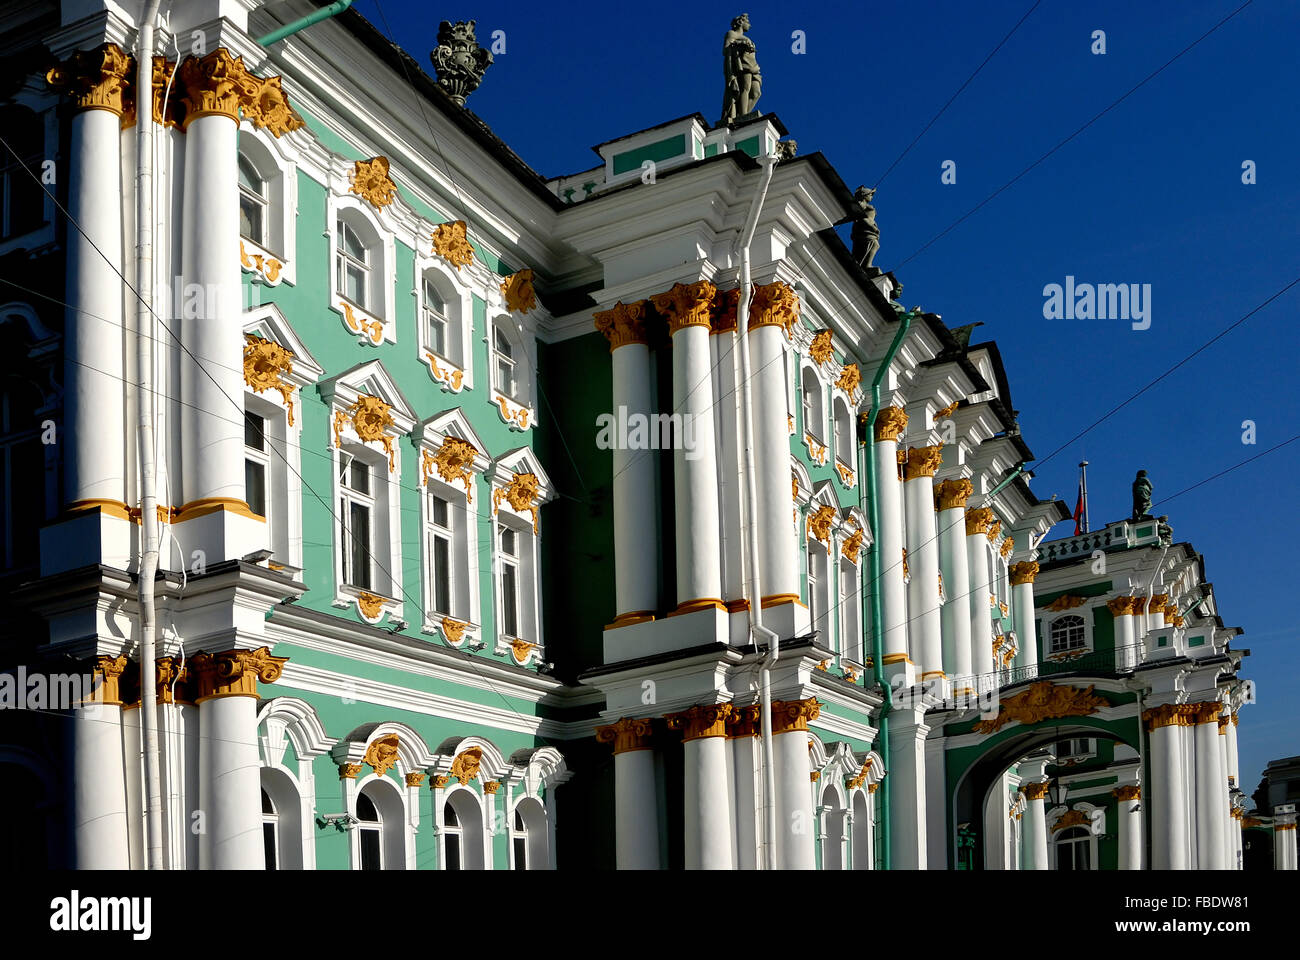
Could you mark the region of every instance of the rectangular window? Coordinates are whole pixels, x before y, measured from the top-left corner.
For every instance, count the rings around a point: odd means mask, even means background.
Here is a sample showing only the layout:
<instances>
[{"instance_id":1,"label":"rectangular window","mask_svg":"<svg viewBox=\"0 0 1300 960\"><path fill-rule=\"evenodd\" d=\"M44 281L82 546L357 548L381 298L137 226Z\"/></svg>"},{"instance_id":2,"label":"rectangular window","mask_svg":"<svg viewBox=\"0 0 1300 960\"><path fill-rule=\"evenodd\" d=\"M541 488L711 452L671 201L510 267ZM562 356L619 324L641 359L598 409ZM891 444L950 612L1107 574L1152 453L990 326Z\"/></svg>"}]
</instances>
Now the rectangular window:
<instances>
[{"instance_id":1,"label":"rectangular window","mask_svg":"<svg viewBox=\"0 0 1300 960\"><path fill-rule=\"evenodd\" d=\"M373 589L373 556L372 517L374 501L371 495L371 468L366 462L345 454L340 503L340 516L343 522L342 555L343 583L365 590Z\"/></svg>"},{"instance_id":2,"label":"rectangular window","mask_svg":"<svg viewBox=\"0 0 1300 960\"><path fill-rule=\"evenodd\" d=\"M495 387L501 393L511 397L515 396L516 387L514 351L509 339L498 325L494 330L494 342L496 358L495 375L496 382Z\"/></svg>"},{"instance_id":3,"label":"rectangular window","mask_svg":"<svg viewBox=\"0 0 1300 960\"><path fill-rule=\"evenodd\" d=\"M452 504L435 494L430 494L430 551L432 596L434 611L453 617L459 612L453 609L454 553L454 532L452 526Z\"/></svg>"},{"instance_id":4,"label":"rectangular window","mask_svg":"<svg viewBox=\"0 0 1300 960\"><path fill-rule=\"evenodd\" d=\"M500 586L502 615L501 634L512 637L519 637L519 581L518 532L503 524L499 526L501 561Z\"/></svg>"},{"instance_id":5,"label":"rectangular window","mask_svg":"<svg viewBox=\"0 0 1300 960\"><path fill-rule=\"evenodd\" d=\"M427 332L429 350L445 358L448 354L448 315L447 306L431 281L425 279L423 286L423 299L425 326Z\"/></svg>"},{"instance_id":6,"label":"rectangular window","mask_svg":"<svg viewBox=\"0 0 1300 960\"><path fill-rule=\"evenodd\" d=\"M513 841L514 857L514 861L513 868L517 870L527 870L527 842L525 837L515 837Z\"/></svg>"},{"instance_id":7,"label":"rectangular window","mask_svg":"<svg viewBox=\"0 0 1300 960\"><path fill-rule=\"evenodd\" d=\"M353 303L364 308L367 307L367 292L369 269L369 251L356 232L346 221L339 219L337 223L337 244L336 253L337 285L339 293Z\"/></svg>"},{"instance_id":8,"label":"rectangular window","mask_svg":"<svg viewBox=\"0 0 1300 960\"><path fill-rule=\"evenodd\" d=\"M446 862L445 870L458 871L462 869L460 846L460 834L448 832L445 837Z\"/></svg>"},{"instance_id":9,"label":"rectangular window","mask_svg":"<svg viewBox=\"0 0 1300 960\"><path fill-rule=\"evenodd\" d=\"M366 827L359 830L361 870L378 870L382 869L381 844L381 829Z\"/></svg>"},{"instance_id":10,"label":"rectangular window","mask_svg":"<svg viewBox=\"0 0 1300 960\"><path fill-rule=\"evenodd\" d=\"M821 554L817 547L810 541L808 545L808 565L809 603L811 619L813 629L817 629L824 610L820 594L820 584L823 579L821 569Z\"/></svg>"},{"instance_id":11,"label":"rectangular window","mask_svg":"<svg viewBox=\"0 0 1300 960\"><path fill-rule=\"evenodd\" d=\"M265 418L250 412L245 412L245 471L246 501L254 514L269 518L267 493L269 465Z\"/></svg>"},{"instance_id":12,"label":"rectangular window","mask_svg":"<svg viewBox=\"0 0 1300 960\"><path fill-rule=\"evenodd\" d=\"M278 870L276 834L276 823L272 821L263 821L264 852L265 866L267 870Z\"/></svg>"},{"instance_id":13,"label":"rectangular window","mask_svg":"<svg viewBox=\"0 0 1300 960\"><path fill-rule=\"evenodd\" d=\"M856 662L862 663L861 635L858 626L862 598L858 588L857 567L845 561L841 566L840 589L840 600L842 643L842 652Z\"/></svg>"}]
</instances>

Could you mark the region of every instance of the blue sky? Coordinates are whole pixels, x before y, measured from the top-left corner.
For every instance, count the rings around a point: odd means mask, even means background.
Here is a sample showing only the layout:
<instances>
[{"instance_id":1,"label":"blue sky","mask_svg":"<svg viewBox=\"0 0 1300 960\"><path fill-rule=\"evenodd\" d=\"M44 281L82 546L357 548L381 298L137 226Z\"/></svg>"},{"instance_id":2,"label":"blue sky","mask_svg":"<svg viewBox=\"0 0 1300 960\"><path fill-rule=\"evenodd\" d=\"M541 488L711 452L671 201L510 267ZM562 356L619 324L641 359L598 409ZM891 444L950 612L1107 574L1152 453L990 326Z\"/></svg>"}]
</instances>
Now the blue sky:
<instances>
[{"instance_id":1,"label":"blue sky","mask_svg":"<svg viewBox=\"0 0 1300 960\"><path fill-rule=\"evenodd\" d=\"M983 321L975 336L999 342L1025 439L1040 459L1300 275L1300 89L1293 61L1300 9L1292 0L1256 0L1055 154L923 252L919 248L1240 6L1244 0L1157 0L1081 3L1045 0L883 182L875 199L882 246L875 262L905 282L904 303L940 313L950 326ZM714 122L722 105L720 43L732 17L747 9L763 75L762 111L778 114L804 153L822 151L850 185L874 183L1034 2L775 3L647 5L499 3L431 5L425 0L357 0L356 8L427 67L440 19L477 18L480 42L504 29L506 45L468 105L540 173L549 177L590 168L599 161L590 146L697 110ZM1294 597L1300 440L1162 505L1161 500L1300 433L1300 403L1294 383L1300 345L1298 285L1085 436L1034 468L1037 495L1074 500L1079 459L1088 459L1092 526L1128 515L1132 475L1145 467L1154 483L1154 514L1168 514L1176 536L1204 554L1226 624L1241 626L1259 701L1240 714L1241 786L1251 793L1269 759L1300 754L1292 685L1300 679L1300 655L1284 602ZM1069 275L1078 282L1151 284L1151 325L1143 331L1124 320L1045 320L1043 287ZM1105 30L1106 54L1091 53L1093 31ZM942 163L956 163L956 184L941 184ZM1242 184L1242 164L1254 161L1257 183ZM805 31L806 54L791 52L795 30ZM1246 420L1255 423L1255 445L1241 442Z\"/></svg>"}]
</instances>

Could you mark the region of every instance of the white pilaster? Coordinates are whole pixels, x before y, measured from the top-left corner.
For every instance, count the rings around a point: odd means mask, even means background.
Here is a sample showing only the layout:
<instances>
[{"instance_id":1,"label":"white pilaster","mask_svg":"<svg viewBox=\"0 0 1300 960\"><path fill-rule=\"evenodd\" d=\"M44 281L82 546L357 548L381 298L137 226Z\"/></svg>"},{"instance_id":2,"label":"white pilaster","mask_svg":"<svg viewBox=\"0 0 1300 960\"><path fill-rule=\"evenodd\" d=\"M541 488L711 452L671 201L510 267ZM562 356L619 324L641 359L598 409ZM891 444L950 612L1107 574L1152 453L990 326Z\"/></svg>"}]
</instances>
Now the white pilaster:
<instances>
[{"instance_id":1,"label":"white pilaster","mask_svg":"<svg viewBox=\"0 0 1300 960\"><path fill-rule=\"evenodd\" d=\"M1143 837L1140 805L1141 793L1136 784L1127 784L1112 791L1117 803L1118 868L1122 870L1138 870L1142 868Z\"/></svg>"},{"instance_id":2,"label":"white pilaster","mask_svg":"<svg viewBox=\"0 0 1300 960\"><path fill-rule=\"evenodd\" d=\"M1037 564L1014 564L1011 571L1013 616L1018 639L1018 658L1027 678L1037 677L1038 653L1038 644L1036 635L1033 576L1037 573Z\"/></svg>"},{"instance_id":3,"label":"white pilaster","mask_svg":"<svg viewBox=\"0 0 1300 960\"><path fill-rule=\"evenodd\" d=\"M1048 853L1048 842L1045 803L1047 783L1033 782L1021 786L1027 800L1023 820L1025 861L1025 868L1033 870L1046 870L1050 868Z\"/></svg>"},{"instance_id":4,"label":"white pilaster","mask_svg":"<svg viewBox=\"0 0 1300 960\"><path fill-rule=\"evenodd\" d=\"M889 722L890 767L883 788L890 790L891 824L891 865L897 869L924 869L928 867L925 759L925 747L929 729L923 720L923 709L912 709L904 703L894 709ZM941 836L933 842L943 842Z\"/></svg>"},{"instance_id":5,"label":"white pilaster","mask_svg":"<svg viewBox=\"0 0 1300 960\"><path fill-rule=\"evenodd\" d=\"M654 478L655 458L649 449L628 449L626 443L617 442L613 451L614 525L616 560L614 567L617 620L632 621L653 615L657 605L657 541ZM645 343L630 340L612 347L612 364L614 417L621 423L634 415L649 415L651 398L649 350Z\"/></svg>"},{"instance_id":6,"label":"white pilaster","mask_svg":"<svg viewBox=\"0 0 1300 960\"><path fill-rule=\"evenodd\" d=\"M972 647L972 666L976 677L986 677L994 671L991 618L989 602L990 588L990 573L988 559L988 540L985 532L993 513L985 508L966 511L966 545L970 576L969 597L970 635Z\"/></svg>"},{"instance_id":7,"label":"white pilaster","mask_svg":"<svg viewBox=\"0 0 1300 960\"><path fill-rule=\"evenodd\" d=\"M971 622L969 602L970 572L965 539L965 502L971 491L971 481L962 479L944 481L939 487L940 511L938 515L940 566L945 588L945 600L942 608L943 666L952 678L955 692L959 695L968 687L972 669Z\"/></svg>"},{"instance_id":8,"label":"white pilaster","mask_svg":"<svg viewBox=\"0 0 1300 960\"><path fill-rule=\"evenodd\" d=\"M750 343L757 497L757 522L760 553L761 588L765 599L780 602L798 600L801 594L796 531L791 521L790 447L788 434L785 352L787 348L786 335L779 325L765 323L751 326L748 334Z\"/></svg>"},{"instance_id":9,"label":"white pilaster","mask_svg":"<svg viewBox=\"0 0 1300 960\"><path fill-rule=\"evenodd\" d=\"M1180 723L1186 718L1178 706L1171 705L1149 711L1148 725L1153 727L1150 732L1150 754L1149 765L1152 781L1148 799L1152 836L1152 869L1186 869L1190 867L1190 825L1185 793L1189 788L1183 759L1185 750L1184 739L1185 727Z\"/></svg>"},{"instance_id":10,"label":"white pilaster","mask_svg":"<svg viewBox=\"0 0 1300 960\"><path fill-rule=\"evenodd\" d=\"M712 385L709 325L692 323L679 327L673 334L673 411L681 413L683 429L692 433L695 448L688 452L681 443L676 443L673 455L676 517L677 585L677 609L691 609L710 602L721 603L722 592L719 545L719 517L716 451L714 442Z\"/></svg>"},{"instance_id":11,"label":"white pilaster","mask_svg":"<svg viewBox=\"0 0 1300 960\"><path fill-rule=\"evenodd\" d=\"M732 710L729 704L697 706L667 717L668 726L683 731L684 765L684 818L685 864L687 869L735 869L734 831L728 780L728 745L725 733L725 722Z\"/></svg>"},{"instance_id":12,"label":"white pilaster","mask_svg":"<svg viewBox=\"0 0 1300 960\"><path fill-rule=\"evenodd\" d=\"M1221 739L1218 734L1217 720L1219 703L1211 703L1208 710L1202 710L1193 729L1196 769L1196 814L1198 869L1220 870L1229 868L1226 853L1227 836L1225 820L1228 803L1226 780L1221 780Z\"/></svg>"},{"instance_id":13,"label":"white pilaster","mask_svg":"<svg viewBox=\"0 0 1300 960\"><path fill-rule=\"evenodd\" d=\"M893 679L903 674L902 686L910 686L917 678L915 667L908 653L908 620L907 595L902 566L904 548L902 490L898 475L897 438L906 425L907 417L900 408L887 407L879 411L875 422L873 452L876 461L879 528L876 532L880 561L880 588L883 629L883 665L887 677L897 688L900 684Z\"/></svg>"}]
</instances>

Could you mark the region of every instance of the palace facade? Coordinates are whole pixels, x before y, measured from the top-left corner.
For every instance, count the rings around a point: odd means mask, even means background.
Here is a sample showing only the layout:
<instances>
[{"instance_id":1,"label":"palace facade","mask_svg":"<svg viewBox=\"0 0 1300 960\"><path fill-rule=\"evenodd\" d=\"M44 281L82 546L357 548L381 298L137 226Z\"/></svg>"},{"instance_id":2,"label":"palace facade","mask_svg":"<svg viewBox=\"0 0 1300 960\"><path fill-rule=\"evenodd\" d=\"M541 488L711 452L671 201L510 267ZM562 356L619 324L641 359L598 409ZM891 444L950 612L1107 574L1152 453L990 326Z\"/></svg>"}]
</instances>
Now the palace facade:
<instances>
[{"instance_id":1,"label":"palace facade","mask_svg":"<svg viewBox=\"0 0 1300 960\"><path fill-rule=\"evenodd\" d=\"M202 0L173 5L153 60L152 243L138 248L137 1L62 0L9 9L1 26L5 160L0 270L5 470L2 670L90 677L95 694L60 709L0 709L0 765L7 786L4 852L16 863L111 868L444 869L650 868L1215 869L1241 866L1244 795L1237 784L1237 713L1254 696L1200 556L1162 517L1137 516L1067 539L1047 539L1069 508L1036 494L998 346L901 299L901 282L846 245L835 227L864 221L863 206L820 152L798 155L781 120L769 113L717 126L695 113L600 144L592 169L550 180L535 172L465 105L491 61L465 24L443 24L431 76L354 10L275 37L324 4ZM141 405L153 426L160 542L156 690L142 698L140 666ZM151 790L140 717L154 702L160 781ZM1294 810L1270 821L1293 846ZM141 310L138 249L153 284ZM140 338L152 344L152 370L139 369Z\"/></svg>"}]
</instances>

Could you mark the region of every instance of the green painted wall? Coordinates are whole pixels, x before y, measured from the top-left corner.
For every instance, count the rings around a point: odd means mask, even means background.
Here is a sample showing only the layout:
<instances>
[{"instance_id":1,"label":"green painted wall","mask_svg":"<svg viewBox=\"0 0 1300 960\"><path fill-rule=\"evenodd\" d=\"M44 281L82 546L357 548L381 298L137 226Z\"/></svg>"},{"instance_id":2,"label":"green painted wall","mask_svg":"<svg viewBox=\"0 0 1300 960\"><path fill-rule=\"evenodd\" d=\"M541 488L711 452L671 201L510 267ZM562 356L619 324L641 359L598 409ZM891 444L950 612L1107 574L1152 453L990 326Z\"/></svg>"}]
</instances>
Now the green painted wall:
<instances>
[{"instance_id":1,"label":"green painted wall","mask_svg":"<svg viewBox=\"0 0 1300 960\"><path fill-rule=\"evenodd\" d=\"M686 134L680 134L613 156L613 173L616 175L640 168L644 161L658 162L683 155L687 152Z\"/></svg>"}]
</instances>

